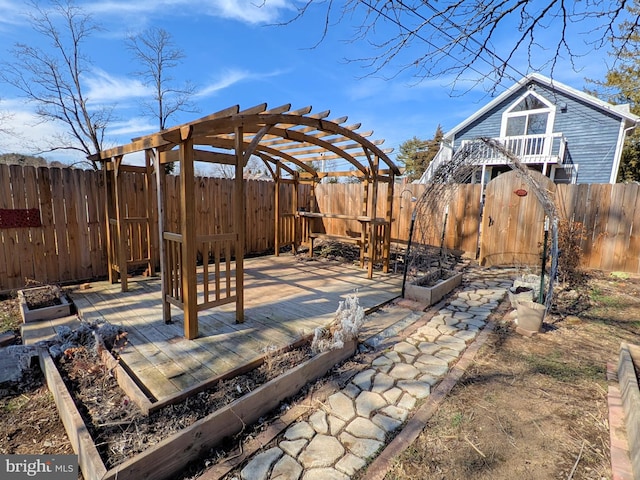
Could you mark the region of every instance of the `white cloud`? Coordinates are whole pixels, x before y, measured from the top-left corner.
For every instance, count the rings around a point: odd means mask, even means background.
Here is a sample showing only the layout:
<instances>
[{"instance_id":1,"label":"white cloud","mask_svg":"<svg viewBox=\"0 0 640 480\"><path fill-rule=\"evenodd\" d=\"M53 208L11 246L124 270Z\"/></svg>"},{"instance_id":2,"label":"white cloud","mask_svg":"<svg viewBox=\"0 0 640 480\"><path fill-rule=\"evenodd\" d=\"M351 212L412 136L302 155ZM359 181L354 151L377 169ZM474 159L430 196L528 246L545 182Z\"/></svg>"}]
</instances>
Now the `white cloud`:
<instances>
[{"instance_id":1,"label":"white cloud","mask_svg":"<svg viewBox=\"0 0 640 480\"><path fill-rule=\"evenodd\" d=\"M197 97L205 97L214 95L220 91L242 81L252 77L251 73L243 70L229 69L220 73L220 76L200 90L196 94Z\"/></svg>"},{"instance_id":2,"label":"white cloud","mask_svg":"<svg viewBox=\"0 0 640 480\"><path fill-rule=\"evenodd\" d=\"M195 96L201 98L211 96L235 84L249 80L259 80L280 75L284 72L283 71L277 70L270 72L263 73L255 72L251 72L239 69L230 68L220 72L219 76L208 84L196 92Z\"/></svg>"},{"instance_id":3,"label":"white cloud","mask_svg":"<svg viewBox=\"0 0 640 480\"><path fill-rule=\"evenodd\" d=\"M126 99L143 97L151 95L150 90L139 80L120 76L120 77L112 75L100 69L95 69L92 76L85 80L88 90L86 96L89 102L93 104L106 103L112 104L117 101Z\"/></svg>"},{"instance_id":4,"label":"white cloud","mask_svg":"<svg viewBox=\"0 0 640 480\"><path fill-rule=\"evenodd\" d=\"M208 5L207 11L210 15L237 20L252 24L269 23L277 20L281 10L293 8L287 0L219 0L212 0L202 3L202 5Z\"/></svg>"},{"instance_id":5,"label":"white cloud","mask_svg":"<svg viewBox=\"0 0 640 480\"><path fill-rule=\"evenodd\" d=\"M0 151L5 152L42 155L49 160L56 160L63 163L72 164L85 160L84 155L78 152L61 150L47 153L40 153L47 150L48 140L57 137L64 136L66 131L61 125L51 122L43 122L29 107L22 99L9 99L0 103L0 108L9 115L10 119L8 127L12 130L6 134L0 133Z\"/></svg>"},{"instance_id":6,"label":"white cloud","mask_svg":"<svg viewBox=\"0 0 640 480\"><path fill-rule=\"evenodd\" d=\"M111 123L107 133L111 136L138 136L157 131L159 129L157 125L152 123L146 118L138 117L136 118L132 118L125 121L115 122Z\"/></svg>"},{"instance_id":7,"label":"white cloud","mask_svg":"<svg viewBox=\"0 0 640 480\"><path fill-rule=\"evenodd\" d=\"M24 5L20 5L16 2L9 0L0 0L0 11L2 14L0 17L0 29L3 29L5 25L15 25L20 24L24 22L24 17L23 13Z\"/></svg>"},{"instance_id":8,"label":"white cloud","mask_svg":"<svg viewBox=\"0 0 640 480\"><path fill-rule=\"evenodd\" d=\"M136 14L145 15L164 14L168 12L183 12L190 15L204 14L209 16L235 20L250 24L256 24L276 22L282 10L293 10L292 3L288 0L206 0L199 2L195 2L184 0L160 0L156 1L124 2L116 1L88 3L82 6L96 15L111 15L118 16Z\"/></svg>"}]
</instances>

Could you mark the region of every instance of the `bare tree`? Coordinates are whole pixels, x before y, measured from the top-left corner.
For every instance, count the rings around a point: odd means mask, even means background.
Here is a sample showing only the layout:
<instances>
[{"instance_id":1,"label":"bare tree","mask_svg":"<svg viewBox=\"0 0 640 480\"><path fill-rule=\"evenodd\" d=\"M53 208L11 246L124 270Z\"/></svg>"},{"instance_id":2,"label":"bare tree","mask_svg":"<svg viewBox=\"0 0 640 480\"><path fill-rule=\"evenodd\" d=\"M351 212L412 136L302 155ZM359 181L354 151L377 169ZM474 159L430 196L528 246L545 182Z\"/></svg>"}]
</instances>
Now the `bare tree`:
<instances>
[{"instance_id":1,"label":"bare tree","mask_svg":"<svg viewBox=\"0 0 640 480\"><path fill-rule=\"evenodd\" d=\"M41 151L71 150L81 152L87 156L97 153L102 149L105 131L112 118L112 106L90 106L81 80L91 62L83 53L83 44L98 28L89 15L69 1L65 2L54 0L51 9L46 9L35 3L30 3L31 11L29 17L32 28L45 40L51 44L49 50L17 42L13 48L14 62L5 62L0 70L0 77L23 93L26 98L36 104L36 112L42 121L53 121L66 126L65 132L46 140ZM86 160L94 169L98 169L96 161Z\"/></svg>"},{"instance_id":2,"label":"bare tree","mask_svg":"<svg viewBox=\"0 0 640 480\"><path fill-rule=\"evenodd\" d=\"M13 130L10 125L10 122L12 118L12 114L8 112L0 110L0 135L8 135L12 134ZM1 103L1 98L0 101Z\"/></svg>"},{"instance_id":3,"label":"bare tree","mask_svg":"<svg viewBox=\"0 0 640 480\"><path fill-rule=\"evenodd\" d=\"M142 79L145 85L153 89L153 100L142 102L144 114L158 120L159 130L165 129L167 120L174 114L178 112L196 112L195 107L191 100L195 92L195 86L188 81L177 87L169 71L180 65L185 56L184 52L175 46L170 33L161 28L151 28L138 35L129 36L127 40L127 47L132 53L136 60L140 62L140 70L133 73Z\"/></svg>"},{"instance_id":4,"label":"bare tree","mask_svg":"<svg viewBox=\"0 0 640 480\"><path fill-rule=\"evenodd\" d=\"M371 74L411 72L418 82L431 77L452 76L454 84L465 76L479 82L489 78L493 87L497 86L503 78L518 79L526 74L517 69L539 70L548 69L553 73L560 63L569 62L576 70L581 57L613 40L621 46L629 41L630 31L618 33L618 26L625 21L634 31L640 23L640 15L627 9L633 1L595 0L572 2L564 0L456 0L441 2L426 0L347 0L340 2L333 0L307 0L290 23L306 14L315 16L320 8L324 16L320 43L334 23L344 21L355 22L353 42L362 41L374 50L372 55L348 60L361 62Z\"/></svg>"}]
</instances>

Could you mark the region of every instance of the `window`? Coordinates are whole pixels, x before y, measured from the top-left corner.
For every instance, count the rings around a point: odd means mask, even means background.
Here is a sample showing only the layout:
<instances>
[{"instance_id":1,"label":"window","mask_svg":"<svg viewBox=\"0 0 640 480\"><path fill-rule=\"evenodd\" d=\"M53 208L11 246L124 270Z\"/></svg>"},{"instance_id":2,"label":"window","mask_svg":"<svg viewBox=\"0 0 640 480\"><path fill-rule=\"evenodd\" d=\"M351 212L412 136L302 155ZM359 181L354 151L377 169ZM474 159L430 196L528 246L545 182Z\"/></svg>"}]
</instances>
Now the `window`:
<instances>
[{"instance_id":1,"label":"window","mask_svg":"<svg viewBox=\"0 0 640 480\"><path fill-rule=\"evenodd\" d=\"M552 134L555 115L555 106L534 91L529 91L520 97L503 113L500 137L519 137L521 138L506 141L506 146L518 156L548 155L552 142L543 136ZM523 136L536 136L536 139L524 139Z\"/></svg>"}]
</instances>

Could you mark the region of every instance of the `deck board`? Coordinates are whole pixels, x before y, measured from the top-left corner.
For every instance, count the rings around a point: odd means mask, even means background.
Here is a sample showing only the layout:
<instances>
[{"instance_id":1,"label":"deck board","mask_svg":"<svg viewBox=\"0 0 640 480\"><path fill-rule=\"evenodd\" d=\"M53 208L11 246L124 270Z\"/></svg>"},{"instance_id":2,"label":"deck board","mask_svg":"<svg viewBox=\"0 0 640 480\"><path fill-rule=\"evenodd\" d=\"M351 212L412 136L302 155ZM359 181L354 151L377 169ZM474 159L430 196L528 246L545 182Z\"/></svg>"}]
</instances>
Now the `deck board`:
<instances>
[{"instance_id":1,"label":"deck board","mask_svg":"<svg viewBox=\"0 0 640 480\"><path fill-rule=\"evenodd\" d=\"M172 323L167 325L163 322L159 278L132 277L129 281L129 292L120 292L120 285L98 282L92 284L90 289L73 291L73 299L82 318L88 321L104 321L124 327L128 332L129 343L121 353L122 359L155 398L159 400L215 375L223 373L251 361L268 347L284 347L332 320L339 304L347 295L357 292L361 306L367 310L388 302L400 294L401 275L375 273L373 279L367 279L366 270L322 261L301 261L291 255L245 259L245 323L235 324L235 303L199 312L199 337L191 341L184 338L183 313L177 308L171 307ZM370 325L366 332L376 333L381 329ZM202 299L202 287L198 295Z\"/></svg>"}]
</instances>

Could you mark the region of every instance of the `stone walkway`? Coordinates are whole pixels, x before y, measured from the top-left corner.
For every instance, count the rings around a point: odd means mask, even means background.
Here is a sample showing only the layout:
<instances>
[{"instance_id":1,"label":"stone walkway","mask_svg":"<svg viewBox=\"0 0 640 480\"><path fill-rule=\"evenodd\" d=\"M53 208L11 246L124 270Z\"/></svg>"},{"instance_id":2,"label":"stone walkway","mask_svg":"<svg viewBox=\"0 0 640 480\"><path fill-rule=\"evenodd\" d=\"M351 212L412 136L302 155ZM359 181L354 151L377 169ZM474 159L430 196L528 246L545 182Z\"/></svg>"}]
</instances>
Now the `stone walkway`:
<instances>
[{"instance_id":1,"label":"stone walkway","mask_svg":"<svg viewBox=\"0 0 640 480\"><path fill-rule=\"evenodd\" d=\"M369 368L356 375L346 387L330 396L325 404L310 415L307 420L292 424L273 447L252 457L243 469L227 477L236 480L347 480L360 469L385 446L388 436L401 427L419 403L430 395L431 388L441 380L485 325L491 312L496 308L512 283L509 271L480 270L471 272L464 283L449 300L447 305L435 313L429 321L404 340L379 353Z\"/></svg>"}]
</instances>

